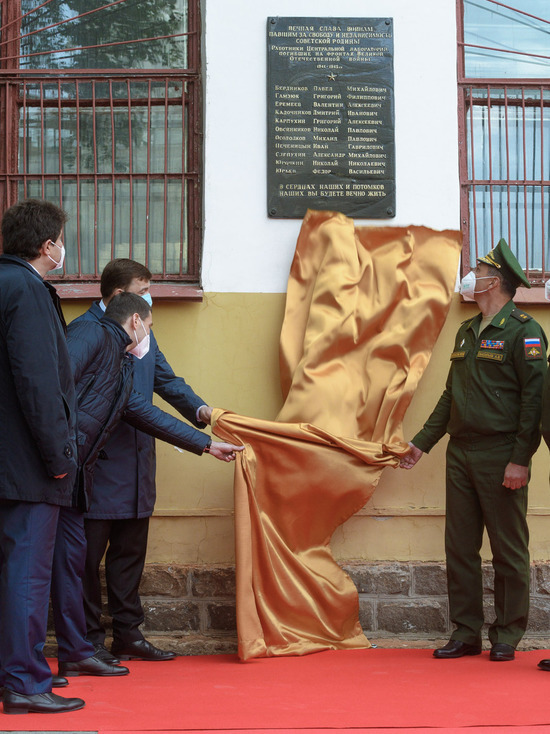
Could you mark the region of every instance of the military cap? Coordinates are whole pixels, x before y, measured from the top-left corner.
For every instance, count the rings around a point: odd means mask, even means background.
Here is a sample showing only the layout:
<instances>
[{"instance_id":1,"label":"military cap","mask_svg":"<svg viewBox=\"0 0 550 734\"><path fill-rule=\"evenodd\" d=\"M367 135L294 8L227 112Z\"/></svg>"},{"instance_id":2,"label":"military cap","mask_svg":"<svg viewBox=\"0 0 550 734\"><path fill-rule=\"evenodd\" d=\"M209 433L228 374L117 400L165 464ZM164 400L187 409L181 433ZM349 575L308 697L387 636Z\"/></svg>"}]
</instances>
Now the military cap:
<instances>
[{"instance_id":1,"label":"military cap","mask_svg":"<svg viewBox=\"0 0 550 734\"><path fill-rule=\"evenodd\" d=\"M490 251L487 255L477 258L479 262L485 263L499 270L509 280L516 286L523 285L526 287L532 288L520 264L505 241L502 237L495 248Z\"/></svg>"}]
</instances>

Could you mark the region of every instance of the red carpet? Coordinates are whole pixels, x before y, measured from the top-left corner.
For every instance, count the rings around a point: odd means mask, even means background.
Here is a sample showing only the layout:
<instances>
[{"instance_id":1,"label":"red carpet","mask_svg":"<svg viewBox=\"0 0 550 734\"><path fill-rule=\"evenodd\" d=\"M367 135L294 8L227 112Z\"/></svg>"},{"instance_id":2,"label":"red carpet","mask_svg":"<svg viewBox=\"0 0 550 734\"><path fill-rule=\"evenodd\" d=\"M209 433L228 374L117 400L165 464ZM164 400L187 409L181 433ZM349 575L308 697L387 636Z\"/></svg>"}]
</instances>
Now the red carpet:
<instances>
[{"instance_id":1,"label":"red carpet","mask_svg":"<svg viewBox=\"0 0 550 734\"><path fill-rule=\"evenodd\" d=\"M114 679L84 677L71 679L70 686L57 692L86 699L86 708L70 714L1 716L0 731L90 731L103 733L134 732L160 733L246 730L247 734L277 729L277 734L307 730L307 734L354 729L355 733L379 734L377 730L392 728L417 734L455 734L461 728L468 727L466 734L476 734L479 726L481 734L538 733L550 730L550 673L539 671L535 665L543 657L550 657L547 651L520 652L514 662L491 663L487 654L453 661L433 660L430 650L373 649L327 652L301 657L260 659L241 664L234 655L185 657L164 663L129 662L130 676Z\"/></svg>"}]
</instances>

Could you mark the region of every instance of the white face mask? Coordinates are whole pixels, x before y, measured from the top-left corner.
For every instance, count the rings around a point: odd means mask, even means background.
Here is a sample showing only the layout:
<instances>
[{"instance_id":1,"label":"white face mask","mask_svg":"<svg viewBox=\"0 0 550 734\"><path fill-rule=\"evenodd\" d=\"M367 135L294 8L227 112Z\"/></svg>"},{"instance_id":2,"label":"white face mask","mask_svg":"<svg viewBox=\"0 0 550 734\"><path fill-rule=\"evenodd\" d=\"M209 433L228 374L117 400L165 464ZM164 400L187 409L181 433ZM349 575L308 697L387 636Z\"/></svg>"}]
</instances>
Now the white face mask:
<instances>
[{"instance_id":1,"label":"white face mask","mask_svg":"<svg viewBox=\"0 0 550 734\"><path fill-rule=\"evenodd\" d=\"M48 253L47 257L54 263L55 267L54 270L62 268L64 263L65 255L65 249L63 245L59 245L56 243L50 240L51 244L59 248L61 253L59 261L54 260Z\"/></svg>"},{"instance_id":2,"label":"white face mask","mask_svg":"<svg viewBox=\"0 0 550 734\"><path fill-rule=\"evenodd\" d=\"M545 299L549 301L550 301L550 280L549 280L545 282Z\"/></svg>"},{"instance_id":3,"label":"white face mask","mask_svg":"<svg viewBox=\"0 0 550 734\"><path fill-rule=\"evenodd\" d=\"M149 352L150 344L150 334L147 333L143 324L140 317L141 326L144 330L145 334L144 338L139 342L136 331L134 330L135 339L137 343L135 347L130 350L129 349L129 353L137 357L135 358L141 359Z\"/></svg>"},{"instance_id":4,"label":"white face mask","mask_svg":"<svg viewBox=\"0 0 550 734\"><path fill-rule=\"evenodd\" d=\"M153 300L151 294L148 292L144 294L141 294L141 296L146 302L151 308L153 304Z\"/></svg>"},{"instance_id":5,"label":"white face mask","mask_svg":"<svg viewBox=\"0 0 550 734\"><path fill-rule=\"evenodd\" d=\"M487 279L491 279L495 276L483 276L477 277L472 269L461 281L460 286L460 294L472 298L473 298L475 294L483 293L489 290L489 288L482 290L476 290L477 281Z\"/></svg>"}]
</instances>

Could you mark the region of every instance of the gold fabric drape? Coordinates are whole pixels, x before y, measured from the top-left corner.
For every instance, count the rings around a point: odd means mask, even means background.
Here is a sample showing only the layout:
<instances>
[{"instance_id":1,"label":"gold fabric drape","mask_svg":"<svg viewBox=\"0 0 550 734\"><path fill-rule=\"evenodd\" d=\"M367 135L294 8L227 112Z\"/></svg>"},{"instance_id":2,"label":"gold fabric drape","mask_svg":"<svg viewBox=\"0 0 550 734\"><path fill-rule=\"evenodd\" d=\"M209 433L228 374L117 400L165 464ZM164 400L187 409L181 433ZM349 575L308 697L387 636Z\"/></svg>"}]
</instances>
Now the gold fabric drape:
<instances>
[{"instance_id":1,"label":"gold fabric drape","mask_svg":"<svg viewBox=\"0 0 550 734\"><path fill-rule=\"evenodd\" d=\"M385 466L395 466L407 447L402 437L402 421L448 311L456 277L461 235L455 231L437 232L423 227L393 228L360 228L342 214L309 211L303 222L289 278L285 316L281 336L281 378L285 402L275 421L255 419L216 409L213 414L213 432L223 440L246 445L235 466L235 512L239 654L242 659L274 655L304 654L325 649L369 647L358 620L358 594L350 577L334 562L329 543L335 529L368 502Z\"/></svg>"}]
</instances>

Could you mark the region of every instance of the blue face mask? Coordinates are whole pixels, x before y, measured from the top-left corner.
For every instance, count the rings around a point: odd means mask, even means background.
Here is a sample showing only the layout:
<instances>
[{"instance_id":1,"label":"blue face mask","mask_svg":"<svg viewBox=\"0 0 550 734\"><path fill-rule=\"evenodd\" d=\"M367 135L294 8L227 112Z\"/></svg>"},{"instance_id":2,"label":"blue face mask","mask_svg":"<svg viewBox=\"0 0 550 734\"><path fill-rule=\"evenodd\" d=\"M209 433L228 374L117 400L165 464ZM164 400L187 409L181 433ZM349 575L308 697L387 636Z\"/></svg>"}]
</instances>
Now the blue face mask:
<instances>
[{"instance_id":1,"label":"blue face mask","mask_svg":"<svg viewBox=\"0 0 550 734\"><path fill-rule=\"evenodd\" d=\"M153 303L153 300L151 294L148 292L144 294L141 294L141 296L146 302L149 306L150 307L152 307Z\"/></svg>"}]
</instances>

